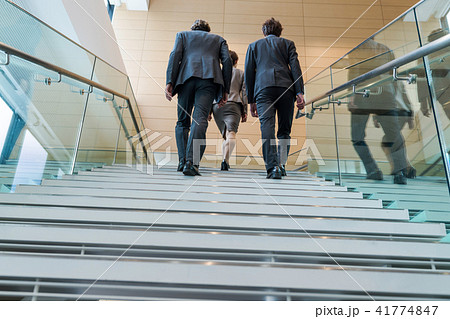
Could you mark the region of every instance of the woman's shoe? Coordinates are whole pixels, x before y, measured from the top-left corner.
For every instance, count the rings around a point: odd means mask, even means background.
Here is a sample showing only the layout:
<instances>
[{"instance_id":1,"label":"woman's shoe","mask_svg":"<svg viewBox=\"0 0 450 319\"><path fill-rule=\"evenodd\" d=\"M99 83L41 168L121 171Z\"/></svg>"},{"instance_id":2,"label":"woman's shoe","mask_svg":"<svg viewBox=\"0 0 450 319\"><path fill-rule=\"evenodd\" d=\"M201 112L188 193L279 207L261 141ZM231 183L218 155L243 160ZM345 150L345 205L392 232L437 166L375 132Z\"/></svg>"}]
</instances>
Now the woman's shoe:
<instances>
[{"instance_id":1,"label":"woman's shoe","mask_svg":"<svg viewBox=\"0 0 450 319\"><path fill-rule=\"evenodd\" d=\"M221 164L221 171L228 171L229 169L230 168L228 163L224 160L223 161Z\"/></svg>"}]
</instances>

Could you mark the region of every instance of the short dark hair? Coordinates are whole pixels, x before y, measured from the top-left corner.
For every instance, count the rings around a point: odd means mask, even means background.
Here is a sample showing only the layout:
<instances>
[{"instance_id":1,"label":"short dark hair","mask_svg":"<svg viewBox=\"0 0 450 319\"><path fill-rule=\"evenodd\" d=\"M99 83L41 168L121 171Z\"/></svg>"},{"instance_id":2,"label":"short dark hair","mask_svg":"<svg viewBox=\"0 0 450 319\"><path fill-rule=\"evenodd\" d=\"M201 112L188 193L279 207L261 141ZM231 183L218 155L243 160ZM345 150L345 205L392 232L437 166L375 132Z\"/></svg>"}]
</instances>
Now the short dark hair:
<instances>
[{"instance_id":1,"label":"short dark hair","mask_svg":"<svg viewBox=\"0 0 450 319\"><path fill-rule=\"evenodd\" d=\"M262 31L264 35L264 36L273 35L277 36L277 37L281 36L281 35L283 28L280 22L276 20L272 17L272 18L265 21L262 26Z\"/></svg>"},{"instance_id":2,"label":"short dark hair","mask_svg":"<svg viewBox=\"0 0 450 319\"><path fill-rule=\"evenodd\" d=\"M433 30L428 36L428 42L431 42L436 40L448 34L449 32L447 30L440 28Z\"/></svg>"},{"instance_id":3,"label":"short dark hair","mask_svg":"<svg viewBox=\"0 0 450 319\"><path fill-rule=\"evenodd\" d=\"M229 53L232 60L234 66L236 64L239 58L236 52L231 50L230 49Z\"/></svg>"},{"instance_id":4,"label":"short dark hair","mask_svg":"<svg viewBox=\"0 0 450 319\"><path fill-rule=\"evenodd\" d=\"M191 30L196 30L210 32L211 30L208 22L204 20L198 19L197 20L196 19L191 27Z\"/></svg>"}]
</instances>

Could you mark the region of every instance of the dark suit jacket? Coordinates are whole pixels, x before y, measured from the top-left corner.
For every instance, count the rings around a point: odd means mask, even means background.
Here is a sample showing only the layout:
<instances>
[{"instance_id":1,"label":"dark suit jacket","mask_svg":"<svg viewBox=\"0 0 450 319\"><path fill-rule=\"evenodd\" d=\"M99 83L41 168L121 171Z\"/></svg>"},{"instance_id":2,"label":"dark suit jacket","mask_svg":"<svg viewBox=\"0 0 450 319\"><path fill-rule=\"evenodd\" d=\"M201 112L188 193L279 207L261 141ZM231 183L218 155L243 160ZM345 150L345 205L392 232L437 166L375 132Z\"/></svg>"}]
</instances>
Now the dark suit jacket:
<instances>
[{"instance_id":1,"label":"dark suit jacket","mask_svg":"<svg viewBox=\"0 0 450 319\"><path fill-rule=\"evenodd\" d=\"M411 106L408 98L405 92L403 85L400 81L394 81L390 79L390 75L383 74L372 79L368 82L374 83L379 82L381 84L368 88L374 93L378 92L378 94L371 94L369 98L365 98L361 95L353 95L353 103L348 105L349 111L361 114L382 114L392 110L411 110ZM349 81L391 61L395 59L394 53L385 45L377 42L372 39L368 39L357 48L348 54L348 58L351 65L348 69L348 79ZM363 90L361 84L359 90Z\"/></svg>"},{"instance_id":2,"label":"dark suit jacket","mask_svg":"<svg viewBox=\"0 0 450 319\"><path fill-rule=\"evenodd\" d=\"M229 93L232 74L232 64L226 40L219 36L208 32L195 30L197 31L186 31L177 33L174 48L170 55L167 70L167 79L166 84L172 83L173 89L173 96L177 93L181 85L192 77L204 79L213 79L218 86L218 91L215 99L220 100L225 92ZM219 65L222 64L222 69Z\"/></svg>"},{"instance_id":3,"label":"dark suit jacket","mask_svg":"<svg viewBox=\"0 0 450 319\"><path fill-rule=\"evenodd\" d=\"M304 93L304 87L301 68L298 60L298 56L294 42L274 35L270 35L249 45L247 52L245 64L245 80L247 89L248 103L255 103L256 97L261 90L268 87L277 87L290 88L295 94Z\"/></svg>"}]
</instances>

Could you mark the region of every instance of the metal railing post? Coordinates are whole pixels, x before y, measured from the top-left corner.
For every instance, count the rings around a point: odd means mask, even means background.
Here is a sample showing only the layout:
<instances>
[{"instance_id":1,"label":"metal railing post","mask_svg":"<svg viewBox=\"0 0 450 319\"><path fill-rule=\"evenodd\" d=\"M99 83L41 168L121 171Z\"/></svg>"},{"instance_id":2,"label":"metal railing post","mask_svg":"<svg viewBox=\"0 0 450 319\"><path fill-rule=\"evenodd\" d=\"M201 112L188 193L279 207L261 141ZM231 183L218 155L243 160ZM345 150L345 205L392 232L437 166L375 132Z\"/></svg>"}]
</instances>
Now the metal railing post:
<instances>
[{"instance_id":1,"label":"metal railing post","mask_svg":"<svg viewBox=\"0 0 450 319\"><path fill-rule=\"evenodd\" d=\"M437 101L434 86L432 74L430 67L428 56L424 55L422 59L424 65L425 73L430 100L430 104L432 109L435 123L437 136L440 150L443 162L444 169L446 177L447 186L450 194L450 166L448 152L445 141L444 134L436 105ZM413 11L415 18L416 24L419 40L420 45L423 46L422 41L419 22L417 15L415 7Z\"/></svg>"},{"instance_id":2,"label":"metal railing post","mask_svg":"<svg viewBox=\"0 0 450 319\"><path fill-rule=\"evenodd\" d=\"M338 136L337 125L336 116L335 103L332 103L333 107L334 130L335 134L336 152L338 171L339 185L343 186L342 185L342 177L340 165L340 160L339 143ZM330 74L331 88L333 88L333 79L332 68L330 65Z\"/></svg>"},{"instance_id":3,"label":"metal railing post","mask_svg":"<svg viewBox=\"0 0 450 319\"><path fill-rule=\"evenodd\" d=\"M116 164L116 160L118 151L118 147L122 125L119 125L119 128L117 136L116 145L114 154L113 165ZM121 108L120 117L121 115L121 123L123 120L123 114L124 108ZM115 101L114 104L116 104Z\"/></svg>"},{"instance_id":4,"label":"metal railing post","mask_svg":"<svg viewBox=\"0 0 450 319\"><path fill-rule=\"evenodd\" d=\"M78 129L76 142L74 150L73 159L71 165L70 174L72 175L74 174L76 162L81 141L82 134L88 106L90 94L90 89L87 93L86 99L81 119L80 124ZM94 58L93 66L90 79L92 80L95 72L96 58Z\"/></svg>"}]
</instances>

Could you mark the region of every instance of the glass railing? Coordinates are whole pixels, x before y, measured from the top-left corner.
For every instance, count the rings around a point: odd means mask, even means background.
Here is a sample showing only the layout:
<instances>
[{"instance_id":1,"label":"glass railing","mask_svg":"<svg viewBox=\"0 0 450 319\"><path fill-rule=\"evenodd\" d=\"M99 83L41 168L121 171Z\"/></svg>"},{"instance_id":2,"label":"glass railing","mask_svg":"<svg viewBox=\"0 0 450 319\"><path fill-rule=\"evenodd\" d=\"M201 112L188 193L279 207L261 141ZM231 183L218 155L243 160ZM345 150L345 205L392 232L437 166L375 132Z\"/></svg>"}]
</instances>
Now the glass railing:
<instances>
[{"instance_id":1,"label":"glass railing","mask_svg":"<svg viewBox=\"0 0 450 319\"><path fill-rule=\"evenodd\" d=\"M441 49L398 65L395 76L393 68L387 69L382 73L372 76L374 70L411 56L422 48L429 48L449 35L449 12L448 1L424 0L415 6L306 83L306 92L314 103L307 106L307 111L312 119L307 121L307 134L314 142L320 154L308 162L309 171L334 180L338 183L365 193L367 197L383 199L385 206L409 209L413 220L450 222L450 218L441 213L450 211L448 156L450 137L450 51L448 44Z\"/></svg>"},{"instance_id":2,"label":"glass railing","mask_svg":"<svg viewBox=\"0 0 450 319\"><path fill-rule=\"evenodd\" d=\"M127 75L121 72L9 1L0 0L0 190L6 192L12 192L18 184L40 184L43 178L60 178L66 174L72 174L82 170L113 164L130 164L147 173L148 156L147 141L139 137L139 133L145 130Z\"/></svg>"}]
</instances>

